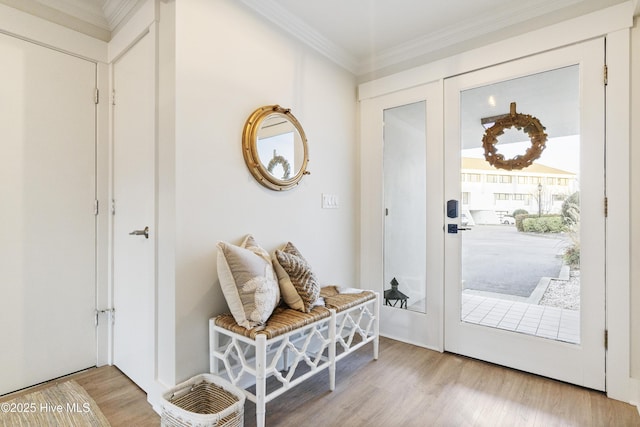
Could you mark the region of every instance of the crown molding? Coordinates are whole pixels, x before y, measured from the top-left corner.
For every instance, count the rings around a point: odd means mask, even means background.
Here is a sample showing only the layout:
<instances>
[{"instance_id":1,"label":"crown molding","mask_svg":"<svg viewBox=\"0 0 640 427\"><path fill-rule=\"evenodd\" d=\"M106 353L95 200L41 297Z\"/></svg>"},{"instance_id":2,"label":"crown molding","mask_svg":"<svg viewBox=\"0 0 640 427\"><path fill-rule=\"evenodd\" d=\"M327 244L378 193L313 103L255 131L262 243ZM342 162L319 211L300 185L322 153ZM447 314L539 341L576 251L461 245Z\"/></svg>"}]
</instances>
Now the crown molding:
<instances>
[{"instance_id":1,"label":"crown molding","mask_svg":"<svg viewBox=\"0 0 640 427\"><path fill-rule=\"evenodd\" d=\"M241 0L241 2L276 25L283 30L352 73L356 74L359 67L358 60L344 49L332 42L317 31L308 25L302 20L272 0Z\"/></svg>"},{"instance_id":2,"label":"crown molding","mask_svg":"<svg viewBox=\"0 0 640 427\"><path fill-rule=\"evenodd\" d=\"M514 2L508 7L497 10L493 10L466 20L458 22L455 26L450 26L418 38L382 51L372 57L367 61L360 64L357 70L358 75L372 72L423 56L459 44L502 30L508 27L522 23L575 4L580 3L581 0L547 0L536 4L533 14L530 5L520 2Z\"/></svg>"},{"instance_id":3,"label":"crown molding","mask_svg":"<svg viewBox=\"0 0 640 427\"><path fill-rule=\"evenodd\" d=\"M137 5L140 0L102 0L103 2L102 10L107 21L111 31L114 31L118 26Z\"/></svg>"},{"instance_id":4,"label":"crown molding","mask_svg":"<svg viewBox=\"0 0 640 427\"><path fill-rule=\"evenodd\" d=\"M73 0L0 0L15 7L17 2L21 8L51 21L68 26L71 21L78 21L98 29L108 34L113 32L127 17L142 0L85 0L81 1ZM86 33L76 24L73 28ZM92 32L87 34L95 36Z\"/></svg>"},{"instance_id":5,"label":"crown molding","mask_svg":"<svg viewBox=\"0 0 640 427\"><path fill-rule=\"evenodd\" d=\"M544 0L537 3L533 9L530 4L521 2L512 2L510 6L487 12L443 29L382 51L362 61L325 37L316 30L272 0L240 0L247 6L305 44L319 52L349 71L359 76L389 67L457 45L536 18L582 2L582 0Z\"/></svg>"},{"instance_id":6,"label":"crown molding","mask_svg":"<svg viewBox=\"0 0 640 427\"><path fill-rule=\"evenodd\" d=\"M35 0L35 2L47 7L58 11L62 13L88 23L99 28L111 31L111 30L102 10L102 0L82 1L82 2L70 0Z\"/></svg>"}]
</instances>

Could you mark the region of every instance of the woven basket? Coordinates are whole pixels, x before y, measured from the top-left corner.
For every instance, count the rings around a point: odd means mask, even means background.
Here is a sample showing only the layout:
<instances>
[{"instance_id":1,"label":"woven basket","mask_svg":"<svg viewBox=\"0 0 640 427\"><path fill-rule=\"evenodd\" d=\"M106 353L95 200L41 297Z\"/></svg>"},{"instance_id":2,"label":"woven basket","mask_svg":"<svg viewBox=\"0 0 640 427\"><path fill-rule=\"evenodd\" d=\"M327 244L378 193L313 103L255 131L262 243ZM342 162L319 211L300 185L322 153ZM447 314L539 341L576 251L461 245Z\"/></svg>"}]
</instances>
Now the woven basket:
<instances>
[{"instance_id":1,"label":"woven basket","mask_svg":"<svg viewBox=\"0 0 640 427\"><path fill-rule=\"evenodd\" d=\"M244 419L244 409L245 395L243 391L222 378L208 374L201 374L171 389L163 395L161 422L162 427L215 427L221 426L230 427L242 427Z\"/></svg>"}]
</instances>

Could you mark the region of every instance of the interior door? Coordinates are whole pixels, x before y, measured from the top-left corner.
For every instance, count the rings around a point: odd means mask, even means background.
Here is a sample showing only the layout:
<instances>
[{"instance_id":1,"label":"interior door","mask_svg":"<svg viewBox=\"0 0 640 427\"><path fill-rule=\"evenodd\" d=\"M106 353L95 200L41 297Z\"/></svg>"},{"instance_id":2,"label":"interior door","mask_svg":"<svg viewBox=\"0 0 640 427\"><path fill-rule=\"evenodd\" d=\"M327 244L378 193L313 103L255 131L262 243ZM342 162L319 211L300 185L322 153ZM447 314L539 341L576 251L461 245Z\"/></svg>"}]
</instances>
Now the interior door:
<instances>
[{"instance_id":1,"label":"interior door","mask_svg":"<svg viewBox=\"0 0 640 427\"><path fill-rule=\"evenodd\" d=\"M382 175L380 182L374 176L363 177L368 183L381 182L373 192L382 195L379 206L367 213L377 221L377 229L382 231L383 240L366 246L380 248L380 252L373 254L365 253L365 257L380 256L380 259L370 259L367 265L378 265L383 268L380 272L369 269L362 277L371 283L376 280L382 298L380 334L432 349L442 349L442 244L442 212L440 204L442 189L441 101L440 83L427 85L364 101L363 106L363 133L369 144L365 149L379 158Z\"/></svg>"},{"instance_id":2,"label":"interior door","mask_svg":"<svg viewBox=\"0 0 640 427\"><path fill-rule=\"evenodd\" d=\"M605 268L604 245L605 234L604 199L604 39L599 39L448 79L445 83L445 199L458 200L461 209L458 218L447 218L445 244L445 350L600 390L605 388ZM541 156L528 166L520 167L534 148L528 125L521 129L511 128L499 135L494 146L507 162L490 163L492 145L483 145L483 137L503 116L517 114L529 115L545 126L546 144Z\"/></svg>"},{"instance_id":3,"label":"interior door","mask_svg":"<svg viewBox=\"0 0 640 427\"><path fill-rule=\"evenodd\" d=\"M155 60L153 37L148 33L126 52L113 66L114 103L113 107L114 131L113 190L114 194L113 257L113 293L115 314L114 331L114 364L145 391L149 391L154 377L155 313L155 166Z\"/></svg>"},{"instance_id":4,"label":"interior door","mask_svg":"<svg viewBox=\"0 0 640 427\"><path fill-rule=\"evenodd\" d=\"M70 55L5 35L0 34L0 94L0 197L2 204L0 211L0 323L3 331L0 355L0 394L5 393L96 365L95 309L96 305L96 220L94 209L96 183L95 161L96 106L94 102L96 83L96 64Z\"/></svg>"}]
</instances>

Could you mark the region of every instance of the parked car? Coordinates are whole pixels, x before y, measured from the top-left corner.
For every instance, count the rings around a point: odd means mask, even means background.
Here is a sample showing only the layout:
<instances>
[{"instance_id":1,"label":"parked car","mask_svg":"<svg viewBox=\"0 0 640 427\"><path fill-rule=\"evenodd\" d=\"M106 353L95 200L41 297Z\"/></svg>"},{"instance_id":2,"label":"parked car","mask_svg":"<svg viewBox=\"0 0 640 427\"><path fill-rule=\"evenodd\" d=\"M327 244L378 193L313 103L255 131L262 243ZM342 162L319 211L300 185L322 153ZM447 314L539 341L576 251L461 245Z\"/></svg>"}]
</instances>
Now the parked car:
<instances>
[{"instance_id":1,"label":"parked car","mask_svg":"<svg viewBox=\"0 0 640 427\"><path fill-rule=\"evenodd\" d=\"M501 220L502 223L505 224L515 224L515 218L512 216L504 216Z\"/></svg>"}]
</instances>

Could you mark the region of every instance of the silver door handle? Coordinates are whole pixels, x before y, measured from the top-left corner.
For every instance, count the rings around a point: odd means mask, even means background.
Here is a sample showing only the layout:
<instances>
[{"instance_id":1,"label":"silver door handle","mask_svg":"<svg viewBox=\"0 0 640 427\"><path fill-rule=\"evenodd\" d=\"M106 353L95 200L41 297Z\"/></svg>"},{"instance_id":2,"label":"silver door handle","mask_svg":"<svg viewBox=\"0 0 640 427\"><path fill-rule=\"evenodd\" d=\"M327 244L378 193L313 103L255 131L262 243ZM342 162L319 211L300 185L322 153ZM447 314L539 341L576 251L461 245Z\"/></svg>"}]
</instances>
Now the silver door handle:
<instances>
[{"instance_id":1,"label":"silver door handle","mask_svg":"<svg viewBox=\"0 0 640 427\"><path fill-rule=\"evenodd\" d=\"M149 227L147 226L142 230L135 230L129 233L129 235L144 235L147 240L149 237Z\"/></svg>"}]
</instances>

